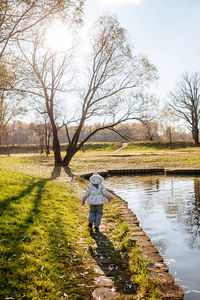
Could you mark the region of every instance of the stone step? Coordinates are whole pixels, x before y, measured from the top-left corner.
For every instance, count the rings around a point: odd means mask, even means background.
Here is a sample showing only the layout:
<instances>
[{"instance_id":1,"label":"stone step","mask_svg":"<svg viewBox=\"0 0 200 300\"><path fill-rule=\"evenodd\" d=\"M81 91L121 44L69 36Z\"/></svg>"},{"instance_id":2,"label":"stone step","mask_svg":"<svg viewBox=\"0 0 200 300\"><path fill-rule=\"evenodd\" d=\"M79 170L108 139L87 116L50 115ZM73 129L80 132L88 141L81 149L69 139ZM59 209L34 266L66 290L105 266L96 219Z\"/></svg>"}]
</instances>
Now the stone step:
<instances>
[{"instance_id":1,"label":"stone step","mask_svg":"<svg viewBox=\"0 0 200 300\"><path fill-rule=\"evenodd\" d=\"M170 274L166 272L158 272L152 271L149 276L150 280L155 281L153 280L158 280L162 283L174 283L174 277Z\"/></svg>"},{"instance_id":2,"label":"stone step","mask_svg":"<svg viewBox=\"0 0 200 300\"><path fill-rule=\"evenodd\" d=\"M157 289L161 295L161 299L164 300L173 299L180 300L184 299L184 293L182 289L177 285L173 283L164 283L166 282L158 284L158 285Z\"/></svg>"},{"instance_id":3,"label":"stone step","mask_svg":"<svg viewBox=\"0 0 200 300\"><path fill-rule=\"evenodd\" d=\"M143 258L148 261L152 263L161 262L163 262L163 257L160 255L156 253L142 253L138 255L140 256L138 257Z\"/></svg>"},{"instance_id":4,"label":"stone step","mask_svg":"<svg viewBox=\"0 0 200 300\"><path fill-rule=\"evenodd\" d=\"M108 300L112 300L117 298L117 294L114 288L106 287L100 287L96 288L93 292L92 295L94 298L95 299L101 300L105 299Z\"/></svg>"}]
</instances>

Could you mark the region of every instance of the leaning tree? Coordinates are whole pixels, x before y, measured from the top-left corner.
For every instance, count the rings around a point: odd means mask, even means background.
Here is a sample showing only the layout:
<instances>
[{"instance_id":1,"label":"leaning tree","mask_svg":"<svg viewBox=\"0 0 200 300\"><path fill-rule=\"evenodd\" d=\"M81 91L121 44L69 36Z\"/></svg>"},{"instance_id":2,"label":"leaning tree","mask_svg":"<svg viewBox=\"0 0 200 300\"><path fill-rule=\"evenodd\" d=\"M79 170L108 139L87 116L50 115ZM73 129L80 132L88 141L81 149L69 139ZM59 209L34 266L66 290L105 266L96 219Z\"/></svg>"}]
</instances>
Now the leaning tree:
<instances>
[{"instance_id":1,"label":"leaning tree","mask_svg":"<svg viewBox=\"0 0 200 300\"><path fill-rule=\"evenodd\" d=\"M127 36L126 30L121 27L115 16L105 15L100 17L93 28L90 41L91 50L87 61L87 65L85 69L86 79L83 76L75 79L79 84L79 109L72 121L77 120L76 125L76 129L71 136L69 128L71 122L65 123L66 132L68 141L68 145L65 156L63 160L63 164L68 166L70 161L77 151L96 133L105 129L109 129L117 133L117 125L133 120L146 118L147 109L143 109L150 100L144 97L144 88L153 80L157 77L156 67L151 64L145 56L141 55L134 55L131 50ZM89 120L101 120L101 124L90 132L80 141L80 135L84 125L91 121Z\"/></svg>"},{"instance_id":2,"label":"leaning tree","mask_svg":"<svg viewBox=\"0 0 200 300\"><path fill-rule=\"evenodd\" d=\"M61 157L58 135L58 127L56 123L56 108L66 112L66 106L65 102L57 103L63 96L68 104L71 100L71 95L67 93L66 88L70 78L69 74L74 68L69 68L71 61L71 54L67 53L52 52L50 49L45 48L45 43L41 42L45 38L43 32L38 36L39 32L37 30L32 48L19 45L25 61L24 66L27 70L26 92L33 95L45 102L45 111L48 115L52 126L54 158L55 158L55 164L61 164L68 166L72 158L79 149L97 132L105 129L109 129L116 132L119 124L136 119L147 118L148 107L149 98L144 97L144 89L149 83L157 77L156 67L149 63L148 59L142 55L134 55L131 50L128 40L126 31L120 25L117 19L112 16L106 15L99 18L90 36L90 50L86 63L83 62L79 64L83 71L75 72L74 77L74 81L70 82L72 90L76 92L78 106L74 113L70 110L68 113L69 118L65 117L63 124L65 127L68 144L64 158ZM99 126L94 128L81 140L80 139L82 130L87 123L98 119ZM70 130L73 123L73 134Z\"/></svg>"}]
</instances>

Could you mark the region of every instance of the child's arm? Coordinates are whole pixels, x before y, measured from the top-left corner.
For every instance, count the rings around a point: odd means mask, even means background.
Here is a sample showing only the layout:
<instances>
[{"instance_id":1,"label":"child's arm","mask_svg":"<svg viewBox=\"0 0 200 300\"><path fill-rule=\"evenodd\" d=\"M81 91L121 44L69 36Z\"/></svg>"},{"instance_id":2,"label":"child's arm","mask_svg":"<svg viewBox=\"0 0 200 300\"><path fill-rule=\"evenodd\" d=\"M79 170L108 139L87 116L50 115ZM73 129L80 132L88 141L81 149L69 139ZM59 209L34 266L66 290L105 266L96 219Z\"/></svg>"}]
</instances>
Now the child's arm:
<instances>
[{"instance_id":1,"label":"child's arm","mask_svg":"<svg viewBox=\"0 0 200 300\"><path fill-rule=\"evenodd\" d=\"M84 195L82 198L82 206L84 206L85 202L87 199L88 198Z\"/></svg>"},{"instance_id":2,"label":"child's arm","mask_svg":"<svg viewBox=\"0 0 200 300\"><path fill-rule=\"evenodd\" d=\"M108 202L110 202L112 198L111 197L108 193L104 185L102 191L102 192L105 197L107 198Z\"/></svg>"},{"instance_id":3,"label":"child's arm","mask_svg":"<svg viewBox=\"0 0 200 300\"><path fill-rule=\"evenodd\" d=\"M110 202L112 198L109 194L106 198L107 198L108 202Z\"/></svg>"}]
</instances>

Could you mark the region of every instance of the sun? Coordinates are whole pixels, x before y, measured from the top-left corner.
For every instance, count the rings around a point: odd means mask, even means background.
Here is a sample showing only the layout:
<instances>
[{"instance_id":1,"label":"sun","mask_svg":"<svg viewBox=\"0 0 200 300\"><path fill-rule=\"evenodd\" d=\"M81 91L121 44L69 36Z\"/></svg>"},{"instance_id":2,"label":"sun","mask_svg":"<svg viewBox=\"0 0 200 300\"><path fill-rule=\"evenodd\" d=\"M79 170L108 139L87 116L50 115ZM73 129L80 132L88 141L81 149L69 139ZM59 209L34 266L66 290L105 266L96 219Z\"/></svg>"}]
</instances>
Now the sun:
<instances>
[{"instance_id":1,"label":"sun","mask_svg":"<svg viewBox=\"0 0 200 300\"><path fill-rule=\"evenodd\" d=\"M73 46L73 34L69 27L61 22L56 22L49 28L46 34L46 41L47 47L56 52L60 52L70 50Z\"/></svg>"}]
</instances>

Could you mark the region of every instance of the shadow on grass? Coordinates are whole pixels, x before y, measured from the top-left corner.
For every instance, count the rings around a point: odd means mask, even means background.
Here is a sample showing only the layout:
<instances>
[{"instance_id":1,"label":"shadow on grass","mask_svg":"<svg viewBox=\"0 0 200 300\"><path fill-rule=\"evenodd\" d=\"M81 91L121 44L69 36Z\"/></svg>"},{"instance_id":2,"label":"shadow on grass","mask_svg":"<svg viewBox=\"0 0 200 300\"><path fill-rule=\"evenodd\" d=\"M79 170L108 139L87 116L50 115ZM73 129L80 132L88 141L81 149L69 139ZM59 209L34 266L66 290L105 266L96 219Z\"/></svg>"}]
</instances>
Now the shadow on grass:
<instances>
[{"instance_id":1,"label":"shadow on grass","mask_svg":"<svg viewBox=\"0 0 200 300\"><path fill-rule=\"evenodd\" d=\"M0 235L1 241L1 247L0 251L1 263L0 270L1 268L0 285L0 296L5 297L9 295L16 296L17 298L24 294L24 286L22 289L22 282L26 281L27 277L23 274L22 276L23 271L21 259L23 254L26 254L26 250L24 250L24 244L28 245L31 241L33 237L28 233L29 230L35 221L35 220L39 218L40 211L39 207L41 203L42 196L46 182L50 179L42 179L31 184L23 191L17 196L11 197L6 199L1 203L0 208L3 212L0 212L3 221L0 225L1 229ZM11 202L20 200L28 195L34 190L35 194L34 195L34 200L31 200L31 207L28 212L21 210L18 210L17 206L12 207ZM25 206L27 202L19 203L19 207L21 203L23 209L23 205Z\"/></svg>"},{"instance_id":2,"label":"shadow on grass","mask_svg":"<svg viewBox=\"0 0 200 300\"><path fill-rule=\"evenodd\" d=\"M61 169L63 168L67 176L73 179L75 175L71 172L70 168L66 166L62 166L58 165L59 166L54 166L53 171L52 171L50 179L54 179L58 178L61 174Z\"/></svg>"},{"instance_id":3,"label":"shadow on grass","mask_svg":"<svg viewBox=\"0 0 200 300\"><path fill-rule=\"evenodd\" d=\"M37 217L40 212L39 208L41 201L45 185L48 179L42 179L30 185L23 191L17 196L11 197L6 199L0 203L0 209L2 209L0 215L5 217L5 221L7 216L12 218L9 223L11 225L3 232L1 232L1 237L4 236L4 244L9 245L10 252L14 251L15 252L17 247L23 239L26 233L26 232ZM19 214L16 207L8 206L11 202L19 200L24 197L29 195L37 187L37 191L34 196L34 200L31 208L26 217L21 221L21 217L17 222L17 218L15 222L13 218ZM7 241L6 239L7 236Z\"/></svg>"},{"instance_id":4,"label":"shadow on grass","mask_svg":"<svg viewBox=\"0 0 200 300\"><path fill-rule=\"evenodd\" d=\"M89 248L91 254L99 266L106 276L111 278L117 291L124 295L135 295L136 293L137 285L132 282L131 279L132 274L129 267L128 258L126 252L121 252L115 249L115 248L110 240L106 235L101 232L95 233L91 231L91 237L95 240L97 247L95 252L93 249Z\"/></svg>"},{"instance_id":5,"label":"shadow on grass","mask_svg":"<svg viewBox=\"0 0 200 300\"><path fill-rule=\"evenodd\" d=\"M75 175L72 173L70 167L64 166L63 167L65 172L69 177L73 179Z\"/></svg>"},{"instance_id":6,"label":"shadow on grass","mask_svg":"<svg viewBox=\"0 0 200 300\"><path fill-rule=\"evenodd\" d=\"M67 225L63 223L62 219L57 215L56 215L52 224L49 230L49 244L48 246L51 250L51 256L52 262L60 264L60 274L62 279L60 279L60 286L62 286L63 293L67 294L70 299L88 299L88 295L91 293L94 288L93 279L93 275L90 274L90 272L86 272L87 265L84 261L84 255L79 252L76 245L78 240L77 231L76 225L72 222Z\"/></svg>"},{"instance_id":7,"label":"shadow on grass","mask_svg":"<svg viewBox=\"0 0 200 300\"><path fill-rule=\"evenodd\" d=\"M51 180L55 179L59 177L61 173L61 167L59 164L58 166L54 166L54 167L51 174L50 178Z\"/></svg>"},{"instance_id":8,"label":"shadow on grass","mask_svg":"<svg viewBox=\"0 0 200 300\"><path fill-rule=\"evenodd\" d=\"M72 299L88 299L88 295L93 284L93 277L90 272L84 273L87 266L84 263L84 253L81 255L76 249L76 243L79 237L78 233L79 223L72 218L59 215L59 211L53 206L48 206L46 211L47 215L43 223L44 211L40 210L46 183L60 176L62 167L56 166L53 170L50 177L38 180L34 179L18 195L6 198L0 204L0 214L2 218L0 225L1 230L0 235L1 240L0 243L0 299L5 299L11 297L18 299L33 299L29 295L30 291L35 290L36 296L40 296L42 300L45 297L54 297L46 287L45 277L51 277L48 282L54 284L65 294L69 294ZM49 270L45 265L44 272L41 271L41 264L46 263L50 265ZM49 250L45 250L44 245L48 245ZM37 228L37 224L42 225L41 229ZM43 262L38 261L40 255ZM40 290L41 295L37 294ZM54 299L60 299L55 297Z\"/></svg>"},{"instance_id":9,"label":"shadow on grass","mask_svg":"<svg viewBox=\"0 0 200 300\"><path fill-rule=\"evenodd\" d=\"M31 183L27 188L20 192L20 194L15 196L9 197L0 202L0 216L1 216L6 212L7 214L8 210L12 209L14 209L10 207L10 205L11 203L16 202L22 198L29 195L34 189L36 187L38 187L38 194L36 197L36 199L41 198L42 189L47 181L49 181L49 179L42 179L35 182ZM38 206L38 204L34 204L34 206ZM38 200L35 202L38 203Z\"/></svg>"}]
</instances>

